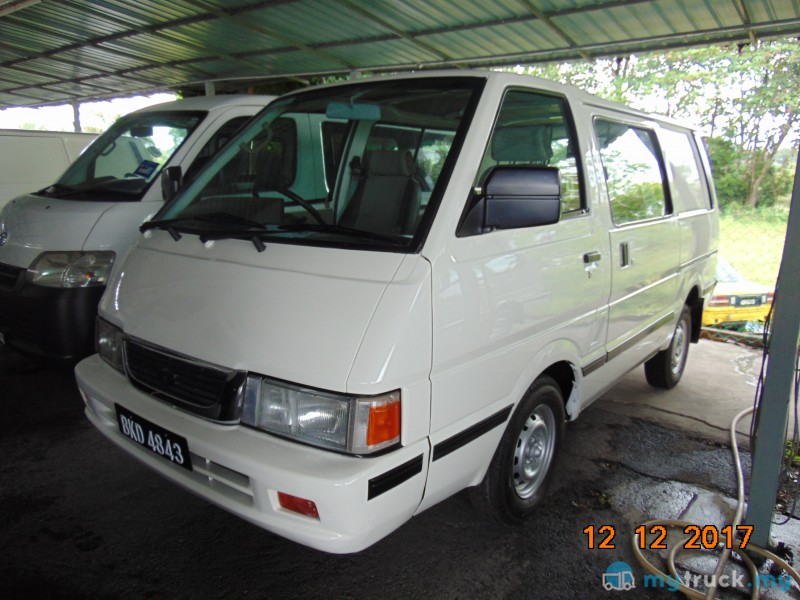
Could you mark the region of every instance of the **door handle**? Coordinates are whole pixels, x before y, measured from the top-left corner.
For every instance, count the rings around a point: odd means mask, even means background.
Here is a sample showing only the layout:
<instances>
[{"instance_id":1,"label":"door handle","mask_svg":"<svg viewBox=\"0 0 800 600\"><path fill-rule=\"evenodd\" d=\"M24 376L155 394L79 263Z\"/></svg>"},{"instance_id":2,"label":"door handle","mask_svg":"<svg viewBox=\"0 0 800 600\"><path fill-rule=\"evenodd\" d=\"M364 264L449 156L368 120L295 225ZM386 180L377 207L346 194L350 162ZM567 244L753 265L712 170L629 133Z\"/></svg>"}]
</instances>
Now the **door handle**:
<instances>
[{"instance_id":1,"label":"door handle","mask_svg":"<svg viewBox=\"0 0 800 600\"><path fill-rule=\"evenodd\" d=\"M598 251L592 251L594 252L585 253L583 256L583 260L584 264L589 265L589 264L599 262L601 259L601 253Z\"/></svg>"},{"instance_id":2,"label":"door handle","mask_svg":"<svg viewBox=\"0 0 800 600\"><path fill-rule=\"evenodd\" d=\"M633 264L633 260L630 255L629 246L627 242L621 242L620 245L620 266L623 268L629 266Z\"/></svg>"}]
</instances>

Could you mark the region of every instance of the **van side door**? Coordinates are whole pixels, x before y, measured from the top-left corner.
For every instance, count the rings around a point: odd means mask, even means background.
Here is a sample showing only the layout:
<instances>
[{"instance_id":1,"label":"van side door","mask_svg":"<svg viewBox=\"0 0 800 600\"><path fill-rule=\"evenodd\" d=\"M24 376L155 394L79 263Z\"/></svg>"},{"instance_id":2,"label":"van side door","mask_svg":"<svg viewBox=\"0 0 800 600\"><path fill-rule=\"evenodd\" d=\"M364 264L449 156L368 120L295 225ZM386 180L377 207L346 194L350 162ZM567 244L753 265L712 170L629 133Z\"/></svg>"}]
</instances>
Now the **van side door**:
<instances>
[{"instance_id":1,"label":"van side door","mask_svg":"<svg viewBox=\"0 0 800 600\"><path fill-rule=\"evenodd\" d=\"M469 436L457 436L519 401L535 378L558 361L579 374L581 368L605 358L606 305L610 286L610 263L606 221L593 218L602 207L591 203L586 174L586 138L579 140L567 98L558 94L510 87L503 93L490 136L457 230L432 262L433 302L433 341L431 435L433 445L448 439L468 440ZM499 169L526 174L541 170L557 170L560 177L560 214L556 223L508 228L493 227L483 207L487 201L486 184ZM424 505L470 482L477 465L488 462L503 428L497 428L490 434L451 452L439 460L435 449ZM456 488L439 488L450 483Z\"/></svg>"},{"instance_id":2,"label":"van side door","mask_svg":"<svg viewBox=\"0 0 800 600\"><path fill-rule=\"evenodd\" d=\"M607 190L612 221L609 237L611 248L611 285L607 346L609 367L606 376L613 380L654 354L666 340L665 333L671 331L679 313L678 289L679 231L670 196L665 167L654 125L631 119L624 115L595 115L594 126L601 157L602 172L600 178Z\"/></svg>"}]
</instances>

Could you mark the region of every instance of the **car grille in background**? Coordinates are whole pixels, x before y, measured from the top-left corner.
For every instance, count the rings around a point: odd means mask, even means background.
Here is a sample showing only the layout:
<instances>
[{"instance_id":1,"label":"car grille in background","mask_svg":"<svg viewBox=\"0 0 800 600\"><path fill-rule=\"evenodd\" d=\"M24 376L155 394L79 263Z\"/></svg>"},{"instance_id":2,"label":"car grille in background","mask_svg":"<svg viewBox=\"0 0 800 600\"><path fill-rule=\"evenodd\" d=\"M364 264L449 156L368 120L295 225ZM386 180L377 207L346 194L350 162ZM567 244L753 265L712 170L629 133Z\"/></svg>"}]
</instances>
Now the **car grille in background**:
<instances>
[{"instance_id":1,"label":"car grille in background","mask_svg":"<svg viewBox=\"0 0 800 600\"><path fill-rule=\"evenodd\" d=\"M0 287L7 289L11 289L15 286L20 275L25 269L3 264L0 263Z\"/></svg>"},{"instance_id":2,"label":"car grille in background","mask_svg":"<svg viewBox=\"0 0 800 600\"><path fill-rule=\"evenodd\" d=\"M185 358L176 356L164 350L157 350L128 339L125 343L125 356L128 375L133 383L157 399L173 404L189 412L214 420L226 422L237 421L240 415L241 405L241 396L246 378L246 372L221 369Z\"/></svg>"}]
</instances>

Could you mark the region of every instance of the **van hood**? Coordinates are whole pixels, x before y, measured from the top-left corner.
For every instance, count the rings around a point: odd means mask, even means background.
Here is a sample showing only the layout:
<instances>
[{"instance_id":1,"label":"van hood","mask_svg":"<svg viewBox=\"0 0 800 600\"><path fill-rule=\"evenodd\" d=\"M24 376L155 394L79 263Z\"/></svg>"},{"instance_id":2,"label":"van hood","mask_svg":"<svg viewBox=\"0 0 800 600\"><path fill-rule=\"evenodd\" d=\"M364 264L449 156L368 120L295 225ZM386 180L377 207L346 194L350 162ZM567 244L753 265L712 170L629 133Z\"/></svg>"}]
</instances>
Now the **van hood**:
<instances>
[{"instance_id":1,"label":"van hood","mask_svg":"<svg viewBox=\"0 0 800 600\"><path fill-rule=\"evenodd\" d=\"M403 261L404 254L387 253L271 243L260 254L249 241L223 240L201 244L196 236L186 235L176 242L165 232L155 231L136 245L114 276L100 305L100 314L123 329L127 335L183 355L227 368L247 371L323 389L346 392L347 379L368 326L382 296Z\"/></svg>"},{"instance_id":2,"label":"van hood","mask_svg":"<svg viewBox=\"0 0 800 600\"><path fill-rule=\"evenodd\" d=\"M45 250L71 251L81 250L87 237L101 216L115 204L111 202L97 202L75 201L47 198L31 195L25 195L11 201L5 205L0 213L0 232L6 231L6 241L0 249L0 262L22 268L28 268L36 257Z\"/></svg>"}]
</instances>

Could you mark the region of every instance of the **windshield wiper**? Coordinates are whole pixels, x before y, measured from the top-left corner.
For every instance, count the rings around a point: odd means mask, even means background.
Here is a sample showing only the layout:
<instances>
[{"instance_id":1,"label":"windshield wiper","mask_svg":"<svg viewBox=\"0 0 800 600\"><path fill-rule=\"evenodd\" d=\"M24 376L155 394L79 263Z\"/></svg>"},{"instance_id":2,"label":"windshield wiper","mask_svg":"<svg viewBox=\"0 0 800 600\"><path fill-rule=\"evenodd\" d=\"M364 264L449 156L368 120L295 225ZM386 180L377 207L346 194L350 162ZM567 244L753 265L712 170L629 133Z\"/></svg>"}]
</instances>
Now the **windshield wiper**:
<instances>
[{"instance_id":1,"label":"windshield wiper","mask_svg":"<svg viewBox=\"0 0 800 600\"><path fill-rule=\"evenodd\" d=\"M257 234L265 232L269 229L267 225L250 219L229 213L219 212L185 216L172 219L149 221L142 224L139 229L141 233L153 229L164 229L177 241L181 240L180 230L198 233L200 241L204 243L211 240L231 238L242 238L251 239L259 252L263 252L266 247ZM207 231L200 232L190 226L191 223L200 223L204 225L222 226L222 229L216 227Z\"/></svg>"},{"instance_id":2,"label":"windshield wiper","mask_svg":"<svg viewBox=\"0 0 800 600\"><path fill-rule=\"evenodd\" d=\"M62 199L77 196L92 196L114 194L125 196L138 196L139 191L119 188L112 185L115 182L103 182L103 184L87 187L78 187L70 186L58 183L51 185L39 192L49 197Z\"/></svg>"},{"instance_id":3,"label":"windshield wiper","mask_svg":"<svg viewBox=\"0 0 800 600\"><path fill-rule=\"evenodd\" d=\"M337 234L342 236L362 238L371 240L387 242L397 245L404 245L406 241L402 238L397 236L352 228L339 225L326 225L315 223L300 223L300 224L280 226L277 231L271 233L286 233L306 231Z\"/></svg>"}]
</instances>

